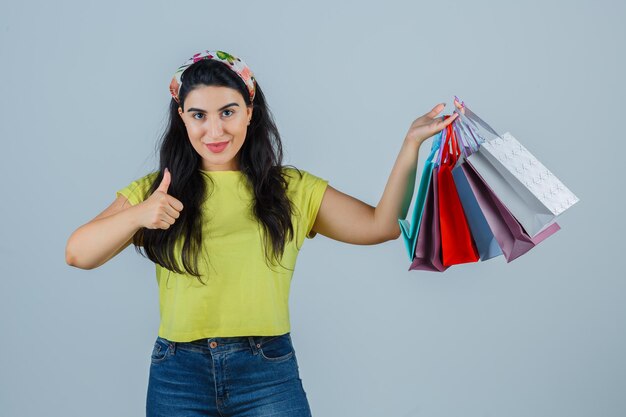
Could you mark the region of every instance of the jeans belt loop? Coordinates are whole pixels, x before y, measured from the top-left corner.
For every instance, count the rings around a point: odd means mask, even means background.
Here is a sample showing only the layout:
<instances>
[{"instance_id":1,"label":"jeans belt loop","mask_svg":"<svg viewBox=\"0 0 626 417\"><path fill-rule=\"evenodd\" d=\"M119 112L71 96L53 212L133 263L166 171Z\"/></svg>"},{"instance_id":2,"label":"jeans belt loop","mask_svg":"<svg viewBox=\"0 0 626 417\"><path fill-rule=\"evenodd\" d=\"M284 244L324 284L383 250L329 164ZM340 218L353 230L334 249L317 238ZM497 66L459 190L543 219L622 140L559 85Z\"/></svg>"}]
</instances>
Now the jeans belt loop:
<instances>
[{"instance_id":1,"label":"jeans belt loop","mask_svg":"<svg viewBox=\"0 0 626 417\"><path fill-rule=\"evenodd\" d=\"M253 354L256 355L258 354L258 349L260 348L260 344L259 344L255 341L253 336L248 336L248 338Z\"/></svg>"}]
</instances>

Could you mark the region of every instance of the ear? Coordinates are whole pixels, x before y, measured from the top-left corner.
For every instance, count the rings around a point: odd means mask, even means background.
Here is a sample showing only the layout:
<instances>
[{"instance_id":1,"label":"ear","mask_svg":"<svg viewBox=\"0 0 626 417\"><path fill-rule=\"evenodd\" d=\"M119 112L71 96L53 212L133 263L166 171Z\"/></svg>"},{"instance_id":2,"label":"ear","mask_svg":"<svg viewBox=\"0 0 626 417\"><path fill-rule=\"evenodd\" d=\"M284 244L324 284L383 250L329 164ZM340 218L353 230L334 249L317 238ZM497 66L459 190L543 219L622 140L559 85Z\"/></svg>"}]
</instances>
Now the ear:
<instances>
[{"instance_id":1,"label":"ear","mask_svg":"<svg viewBox=\"0 0 626 417\"><path fill-rule=\"evenodd\" d=\"M181 107L178 107L178 112L181 118L183 117L183 112Z\"/></svg>"},{"instance_id":2,"label":"ear","mask_svg":"<svg viewBox=\"0 0 626 417\"><path fill-rule=\"evenodd\" d=\"M251 122L251 121L253 110L253 105L251 105L247 107L248 122L248 126Z\"/></svg>"}]
</instances>

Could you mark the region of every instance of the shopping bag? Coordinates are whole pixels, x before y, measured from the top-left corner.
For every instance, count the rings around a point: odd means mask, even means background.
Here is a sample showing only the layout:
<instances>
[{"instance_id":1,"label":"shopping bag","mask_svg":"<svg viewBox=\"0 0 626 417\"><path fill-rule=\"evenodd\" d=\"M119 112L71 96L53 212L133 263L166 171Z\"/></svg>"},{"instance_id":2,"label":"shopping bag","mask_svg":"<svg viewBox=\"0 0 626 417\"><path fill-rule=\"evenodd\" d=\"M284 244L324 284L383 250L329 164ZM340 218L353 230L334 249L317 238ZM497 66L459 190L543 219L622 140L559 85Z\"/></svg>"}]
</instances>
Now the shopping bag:
<instances>
[{"instance_id":1,"label":"shopping bag","mask_svg":"<svg viewBox=\"0 0 626 417\"><path fill-rule=\"evenodd\" d=\"M487 183L473 167L471 164L462 164L460 167L478 203L483 214L503 253L507 263L525 254L541 242L558 231L560 227L555 221L533 237L529 236L521 225L507 208L492 191Z\"/></svg>"},{"instance_id":2,"label":"shopping bag","mask_svg":"<svg viewBox=\"0 0 626 417\"><path fill-rule=\"evenodd\" d=\"M445 129L445 137L442 141L441 163L438 172L438 198L441 233L442 255L443 265L447 266L478 261L480 258L469 228L463 208L457 192L452 174L452 170L456 164L460 153L456 136L452 126L448 125Z\"/></svg>"},{"instance_id":3,"label":"shopping bag","mask_svg":"<svg viewBox=\"0 0 626 417\"><path fill-rule=\"evenodd\" d=\"M431 182L425 201L423 214L416 242L415 256L408 270L420 270L438 272L444 272L448 267L443 265L441 253L441 237L438 206L438 167L434 166L432 171Z\"/></svg>"},{"instance_id":4,"label":"shopping bag","mask_svg":"<svg viewBox=\"0 0 626 417\"><path fill-rule=\"evenodd\" d=\"M580 200L510 133L505 131L500 137L482 144L479 151L507 182L511 188L526 201L534 209L529 217L524 210L518 209L516 205L507 203L515 200L510 198L508 190L493 190L511 211L518 214L517 218L530 235L534 235L552 222L556 217Z\"/></svg>"},{"instance_id":5,"label":"shopping bag","mask_svg":"<svg viewBox=\"0 0 626 417\"><path fill-rule=\"evenodd\" d=\"M461 152L461 156L457 165L452 171L452 173L455 183L466 217L469 226L481 260L484 261L503 254L502 251L489 226L464 175L460 165L466 163L465 159L470 155L478 150L479 144L477 140L468 128L464 127L461 119L457 118L451 125L456 135Z\"/></svg>"},{"instance_id":6,"label":"shopping bag","mask_svg":"<svg viewBox=\"0 0 626 417\"><path fill-rule=\"evenodd\" d=\"M558 215L580 200L509 132L500 135L466 106L463 112L455 110L459 114L460 124L481 142L478 150L466 159L489 185L491 189L525 229L530 236L534 236L552 224Z\"/></svg>"},{"instance_id":7,"label":"shopping bag","mask_svg":"<svg viewBox=\"0 0 626 417\"><path fill-rule=\"evenodd\" d=\"M473 192L466 178L462 166L467 163L465 161L453 168L452 173L455 183L467 220L468 224L482 262L503 254L498 242L490 228L488 223Z\"/></svg>"},{"instance_id":8,"label":"shopping bag","mask_svg":"<svg viewBox=\"0 0 626 417\"><path fill-rule=\"evenodd\" d=\"M440 133L433 141L430 153L428 156L423 169L417 195L414 204L413 211L410 222L404 219L398 219L401 232L410 261L414 258L415 249L419 227L422 220L425 199L430 186L433 166L433 159L437 153L439 148Z\"/></svg>"}]
</instances>

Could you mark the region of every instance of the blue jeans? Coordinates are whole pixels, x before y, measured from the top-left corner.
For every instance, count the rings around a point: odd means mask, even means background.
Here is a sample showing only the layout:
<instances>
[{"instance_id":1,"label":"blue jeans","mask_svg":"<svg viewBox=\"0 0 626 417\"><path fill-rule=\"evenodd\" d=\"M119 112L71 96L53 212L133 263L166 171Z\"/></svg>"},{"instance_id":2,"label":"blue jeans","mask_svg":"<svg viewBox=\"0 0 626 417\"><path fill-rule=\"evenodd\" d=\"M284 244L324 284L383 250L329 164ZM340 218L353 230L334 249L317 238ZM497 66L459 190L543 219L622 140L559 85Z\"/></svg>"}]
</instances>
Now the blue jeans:
<instances>
[{"instance_id":1,"label":"blue jeans","mask_svg":"<svg viewBox=\"0 0 626 417\"><path fill-rule=\"evenodd\" d=\"M299 374L299 369L290 333L273 336L220 337L184 342L175 342L159 337L155 341L152 353L146 405L146 417L192 417L196 416L235 417L312 417L308 402Z\"/></svg>"}]
</instances>

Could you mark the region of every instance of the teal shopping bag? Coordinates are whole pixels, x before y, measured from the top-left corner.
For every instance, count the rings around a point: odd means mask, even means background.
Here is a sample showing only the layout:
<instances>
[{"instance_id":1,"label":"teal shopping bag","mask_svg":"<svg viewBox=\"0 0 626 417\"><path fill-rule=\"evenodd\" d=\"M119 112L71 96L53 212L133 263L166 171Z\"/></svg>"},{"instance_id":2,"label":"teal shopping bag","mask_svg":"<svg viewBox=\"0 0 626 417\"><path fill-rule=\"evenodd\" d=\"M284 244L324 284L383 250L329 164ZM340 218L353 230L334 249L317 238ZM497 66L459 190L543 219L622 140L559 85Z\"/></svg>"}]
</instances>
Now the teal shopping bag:
<instances>
[{"instance_id":1,"label":"teal shopping bag","mask_svg":"<svg viewBox=\"0 0 626 417\"><path fill-rule=\"evenodd\" d=\"M413 261L419 228L422 217L425 201L431 182L432 171L436 161L434 161L440 147L441 138L442 132L439 132L433 141L430 153L425 163L421 178L417 195L414 204L413 212L411 218L411 222L405 219L398 219L400 228L408 254L410 261Z\"/></svg>"}]
</instances>

